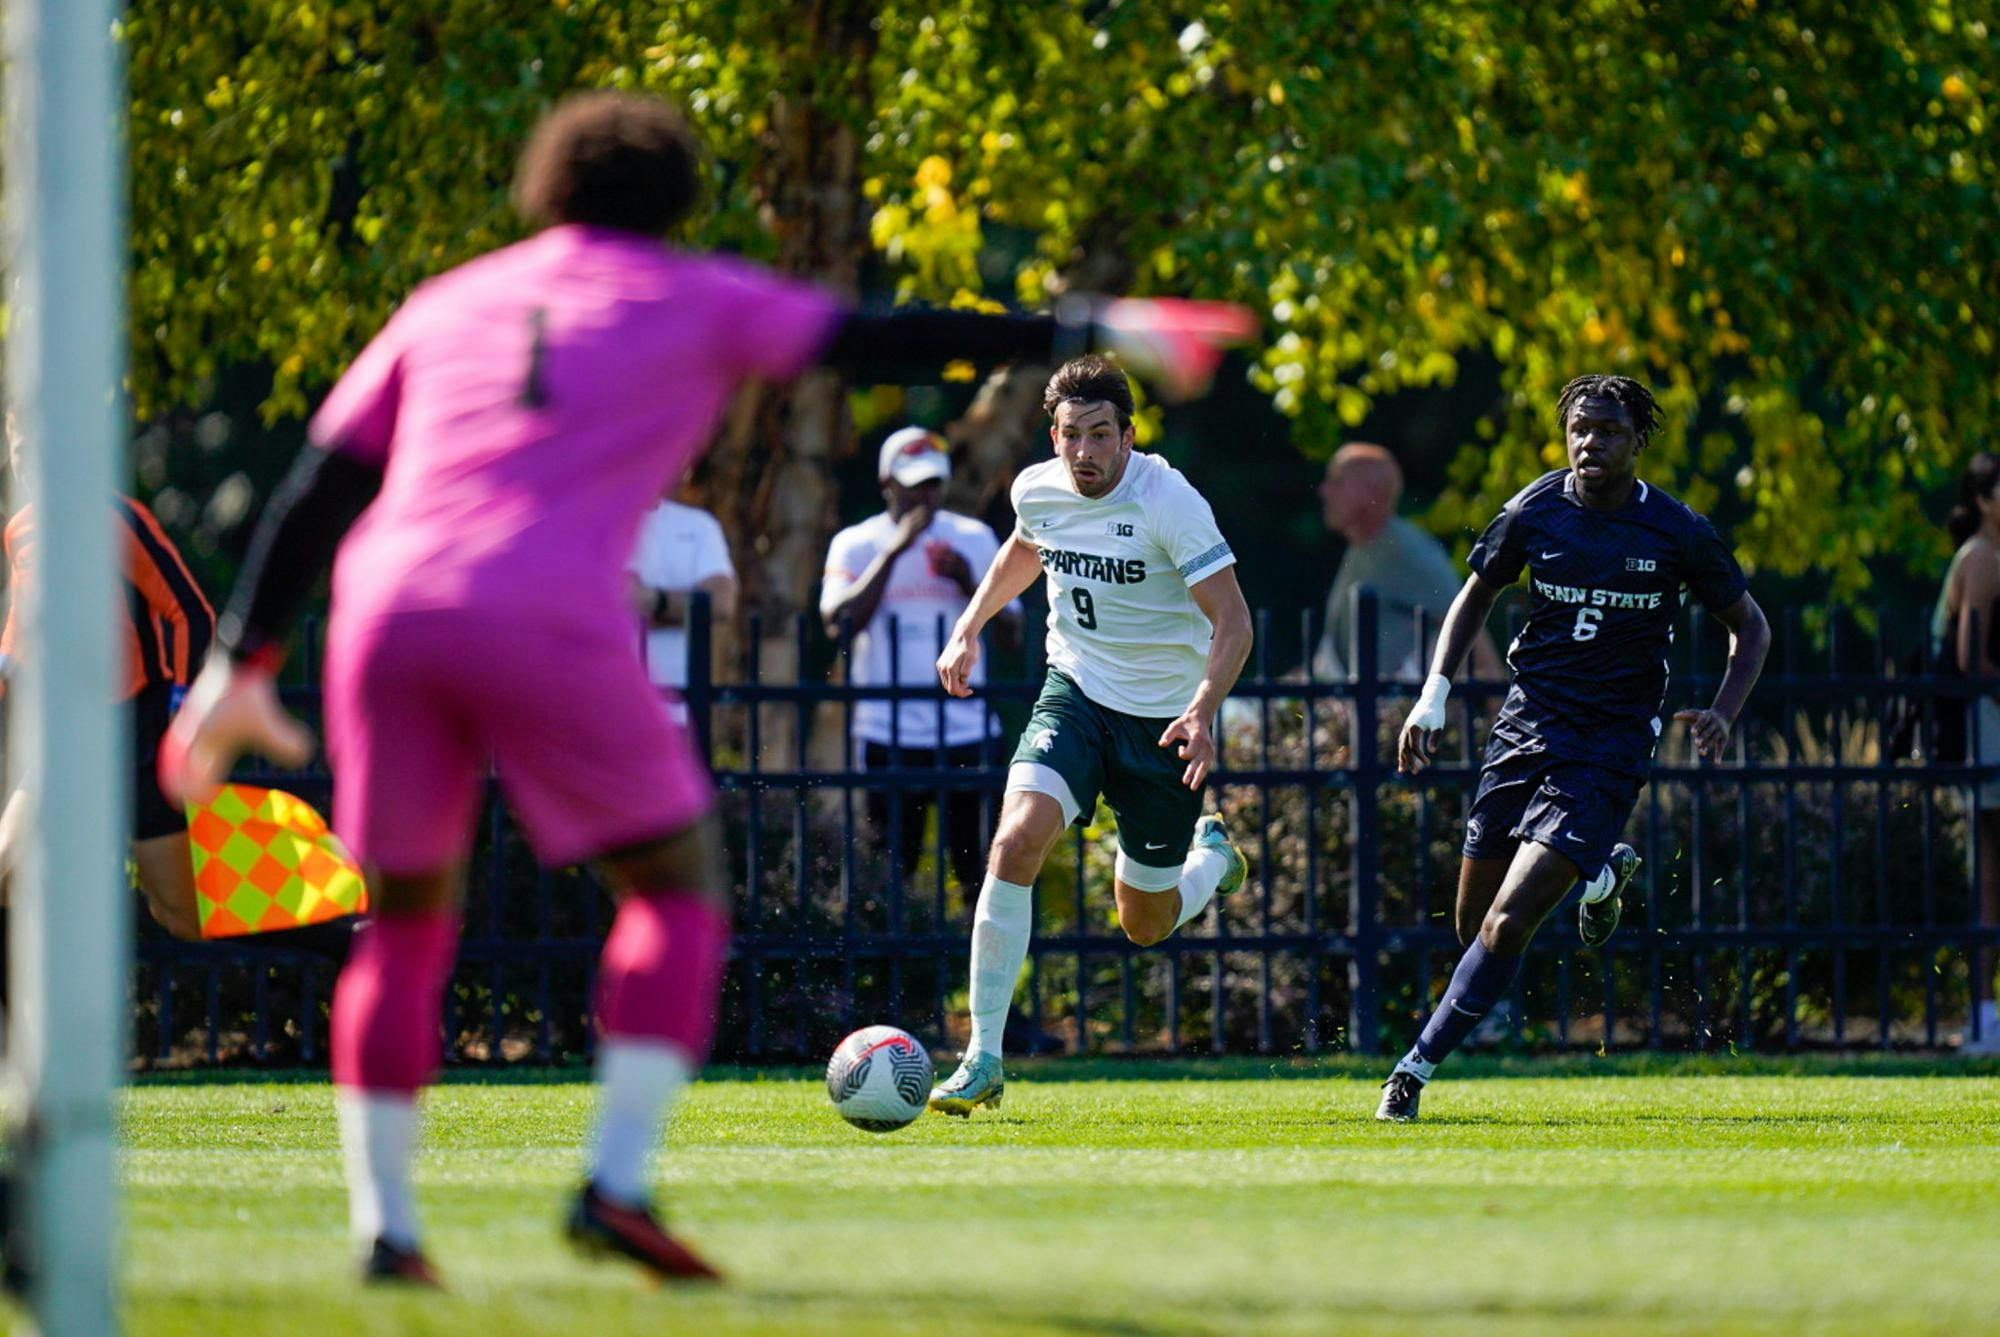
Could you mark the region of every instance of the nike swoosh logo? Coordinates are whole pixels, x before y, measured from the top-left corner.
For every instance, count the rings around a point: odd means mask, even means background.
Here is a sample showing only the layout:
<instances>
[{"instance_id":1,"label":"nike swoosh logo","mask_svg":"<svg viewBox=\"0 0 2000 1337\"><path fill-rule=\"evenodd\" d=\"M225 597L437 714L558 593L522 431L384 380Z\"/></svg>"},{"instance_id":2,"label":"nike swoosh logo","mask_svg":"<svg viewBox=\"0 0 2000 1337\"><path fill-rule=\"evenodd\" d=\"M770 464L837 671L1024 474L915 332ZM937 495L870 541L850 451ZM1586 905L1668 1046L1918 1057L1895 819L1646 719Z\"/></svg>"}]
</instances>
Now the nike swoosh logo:
<instances>
[{"instance_id":1,"label":"nike swoosh logo","mask_svg":"<svg viewBox=\"0 0 2000 1337\"><path fill-rule=\"evenodd\" d=\"M1547 552L1540 554L1537 560L1546 562L1558 559L1563 555L1560 550L1553 552Z\"/></svg>"},{"instance_id":2,"label":"nike swoosh logo","mask_svg":"<svg viewBox=\"0 0 2000 1337\"><path fill-rule=\"evenodd\" d=\"M1582 844L1583 838L1575 833L1571 832L1564 832L1565 838Z\"/></svg>"},{"instance_id":3,"label":"nike swoosh logo","mask_svg":"<svg viewBox=\"0 0 2000 1337\"><path fill-rule=\"evenodd\" d=\"M1150 850L1166 848L1166 842L1152 843L1148 842L1145 847Z\"/></svg>"}]
</instances>

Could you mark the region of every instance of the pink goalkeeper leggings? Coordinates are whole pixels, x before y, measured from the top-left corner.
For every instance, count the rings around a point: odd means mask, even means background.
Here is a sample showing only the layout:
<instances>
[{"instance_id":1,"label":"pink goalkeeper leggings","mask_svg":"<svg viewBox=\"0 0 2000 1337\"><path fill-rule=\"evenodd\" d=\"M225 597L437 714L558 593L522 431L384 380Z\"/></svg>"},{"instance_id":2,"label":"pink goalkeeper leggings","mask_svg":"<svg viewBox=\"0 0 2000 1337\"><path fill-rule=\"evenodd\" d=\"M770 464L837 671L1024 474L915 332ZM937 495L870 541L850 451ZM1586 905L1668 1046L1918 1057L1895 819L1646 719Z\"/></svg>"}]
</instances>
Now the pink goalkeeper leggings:
<instances>
[{"instance_id":1,"label":"pink goalkeeper leggings","mask_svg":"<svg viewBox=\"0 0 2000 1337\"><path fill-rule=\"evenodd\" d=\"M460 919L454 911L377 917L358 931L336 985L331 1006L330 1037L332 1076L337 1085L379 1092L413 1093L434 1079L440 1059L441 998L456 955Z\"/></svg>"},{"instance_id":2,"label":"pink goalkeeper leggings","mask_svg":"<svg viewBox=\"0 0 2000 1337\"><path fill-rule=\"evenodd\" d=\"M460 921L454 912L377 918L357 934L335 990L331 1010L331 1057L334 1082L345 1087L412 1094L435 1079L440 1057L441 998L455 958ZM597 1010L600 1027L610 1037L672 1042L697 1064L705 1059L715 1030L719 987L730 941L727 917L691 893L650 893L629 895L619 909L603 951L598 979Z\"/></svg>"},{"instance_id":3,"label":"pink goalkeeper leggings","mask_svg":"<svg viewBox=\"0 0 2000 1337\"><path fill-rule=\"evenodd\" d=\"M597 991L597 1012L600 1028L609 1037L670 1042L698 1066L707 1056L715 1030L722 972L726 963L730 935L727 915L692 893L634 893L622 902L602 954Z\"/></svg>"}]
</instances>

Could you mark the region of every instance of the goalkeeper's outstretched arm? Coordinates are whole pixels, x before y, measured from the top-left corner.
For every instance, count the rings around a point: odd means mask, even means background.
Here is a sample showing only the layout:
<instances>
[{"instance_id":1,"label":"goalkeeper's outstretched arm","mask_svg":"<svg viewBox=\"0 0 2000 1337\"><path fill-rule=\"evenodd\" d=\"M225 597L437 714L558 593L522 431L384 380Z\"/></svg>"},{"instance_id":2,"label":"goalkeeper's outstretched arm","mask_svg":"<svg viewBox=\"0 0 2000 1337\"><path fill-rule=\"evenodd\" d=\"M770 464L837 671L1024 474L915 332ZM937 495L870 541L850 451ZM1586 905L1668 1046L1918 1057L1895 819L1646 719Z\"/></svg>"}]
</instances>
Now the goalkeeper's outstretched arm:
<instances>
[{"instance_id":1,"label":"goalkeeper's outstretched arm","mask_svg":"<svg viewBox=\"0 0 2000 1337\"><path fill-rule=\"evenodd\" d=\"M160 751L160 772L164 791L181 800L203 800L214 792L239 754L256 750L284 764L301 765L310 757L310 737L279 705L274 680L286 632L343 536L380 489L384 469L341 451L337 442L304 450L264 511L247 561L217 630L216 647ZM988 314L933 310L849 311L832 322L817 361L878 382L924 378L951 361L1001 362L1022 358L1060 360L1097 349L1116 353L1130 370L1153 381L1170 397L1186 397L1205 389L1224 350L1253 336L1257 322L1246 309L1228 304L1157 299L1094 300L1071 296L1051 315ZM1021 584L987 611L980 625L1032 580L1038 563L1030 550Z\"/></svg>"},{"instance_id":2,"label":"goalkeeper's outstretched arm","mask_svg":"<svg viewBox=\"0 0 2000 1337\"><path fill-rule=\"evenodd\" d=\"M930 379L952 361L994 364L1017 360L1060 363L1089 352L1108 352L1117 357L1126 370L1153 383L1168 399L1186 399L1205 390L1225 349L1249 340L1257 330L1256 318L1245 308L1227 303L1166 299L1095 299L1074 295L1062 299L1053 314L983 313L923 308L849 312L837 321L818 361L866 382L890 384Z\"/></svg>"}]
</instances>

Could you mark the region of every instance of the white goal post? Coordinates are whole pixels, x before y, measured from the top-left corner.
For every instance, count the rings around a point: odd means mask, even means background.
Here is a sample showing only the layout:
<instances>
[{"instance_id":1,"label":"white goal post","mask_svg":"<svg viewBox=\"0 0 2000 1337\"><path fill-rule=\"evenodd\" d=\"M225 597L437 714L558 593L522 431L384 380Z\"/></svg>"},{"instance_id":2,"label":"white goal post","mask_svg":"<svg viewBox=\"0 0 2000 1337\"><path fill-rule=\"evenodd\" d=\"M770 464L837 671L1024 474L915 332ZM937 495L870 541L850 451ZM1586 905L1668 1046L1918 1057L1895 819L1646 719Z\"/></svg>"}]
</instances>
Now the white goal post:
<instances>
[{"instance_id":1,"label":"white goal post","mask_svg":"<svg viewBox=\"0 0 2000 1337\"><path fill-rule=\"evenodd\" d=\"M111 502L128 429L122 379L125 346L124 83L114 40L115 0L5 0L5 195L8 406L23 441L25 477L14 480L13 505L33 505L37 548L17 672L10 690L9 788L28 778L32 803L27 838L13 875L7 1068L12 1185L9 1265L23 1270L31 1319L48 1336L117 1332L118 1223L113 1106L126 1059L130 905L123 876L129 797L126 729L113 708L116 594Z\"/></svg>"}]
</instances>

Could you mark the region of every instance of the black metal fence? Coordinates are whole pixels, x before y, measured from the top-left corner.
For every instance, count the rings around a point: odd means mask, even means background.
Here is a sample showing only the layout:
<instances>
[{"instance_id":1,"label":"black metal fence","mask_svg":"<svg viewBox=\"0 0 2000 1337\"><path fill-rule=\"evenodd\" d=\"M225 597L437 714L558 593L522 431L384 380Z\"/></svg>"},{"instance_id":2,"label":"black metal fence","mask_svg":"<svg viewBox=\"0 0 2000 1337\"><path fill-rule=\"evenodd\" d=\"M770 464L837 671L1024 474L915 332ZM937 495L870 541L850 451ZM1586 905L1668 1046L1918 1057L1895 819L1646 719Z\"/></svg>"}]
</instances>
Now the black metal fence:
<instances>
[{"instance_id":1,"label":"black metal fence","mask_svg":"<svg viewBox=\"0 0 2000 1337\"><path fill-rule=\"evenodd\" d=\"M1916 712L1916 756L1893 756L1897 721L1924 699L1969 717L1970 757L1980 756L1979 715L1965 681L1836 616L1809 635L1789 616L1725 764L1696 763L1670 728L1628 834L1647 860L1608 947L1582 950L1566 909L1542 929L1495 1040L1544 1048L1938 1048L1962 1029L1975 959L2000 933L1976 922L1978 786L2000 780L2000 766L1926 758L1937 715ZM1500 683L1460 687L1437 766L1416 782L1393 773L1394 737L1413 687L1380 678L1374 652L1378 608L1361 598L1349 679L1328 682L1271 661L1273 619L1259 614L1258 648L1221 721L1222 759L1210 797L1252 859L1249 883L1159 947L1136 949L1117 931L1110 888L1115 839L1102 809L1050 860L1036 891L1036 932L1016 1014L1041 1046L1104 1052L1378 1052L1405 1044L1458 953L1451 915L1464 808ZM689 715L716 772L738 920L718 1055L751 1060L817 1058L853 1026L894 1021L945 1049L962 1039L968 933L976 890L951 876L942 822L928 829L915 868L902 868L895 832L874 831L864 815L868 790L979 794L989 831L1018 725L1040 684L1039 655L982 694L1001 727L973 766L861 770L849 728L858 701L943 699L935 684L861 688L828 681L817 630L798 622L779 656L753 621L733 673L710 677L709 629L702 617L691 630ZM548 1061L588 1051L590 980L611 907L587 871L537 869L490 782L445 1030L459 1061ZM247 938L226 944L176 944L144 926L136 993L136 1048L146 1062L317 1061L323 1056L330 962ZM1720 630L1695 618L1677 641L1673 703L1706 703L1721 668ZM324 773L244 775L326 801ZM318 688L309 675L286 688L293 708L316 715ZM1315 643L1309 614L1298 620L1298 644ZM897 740L925 753L942 738Z\"/></svg>"}]
</instances>

